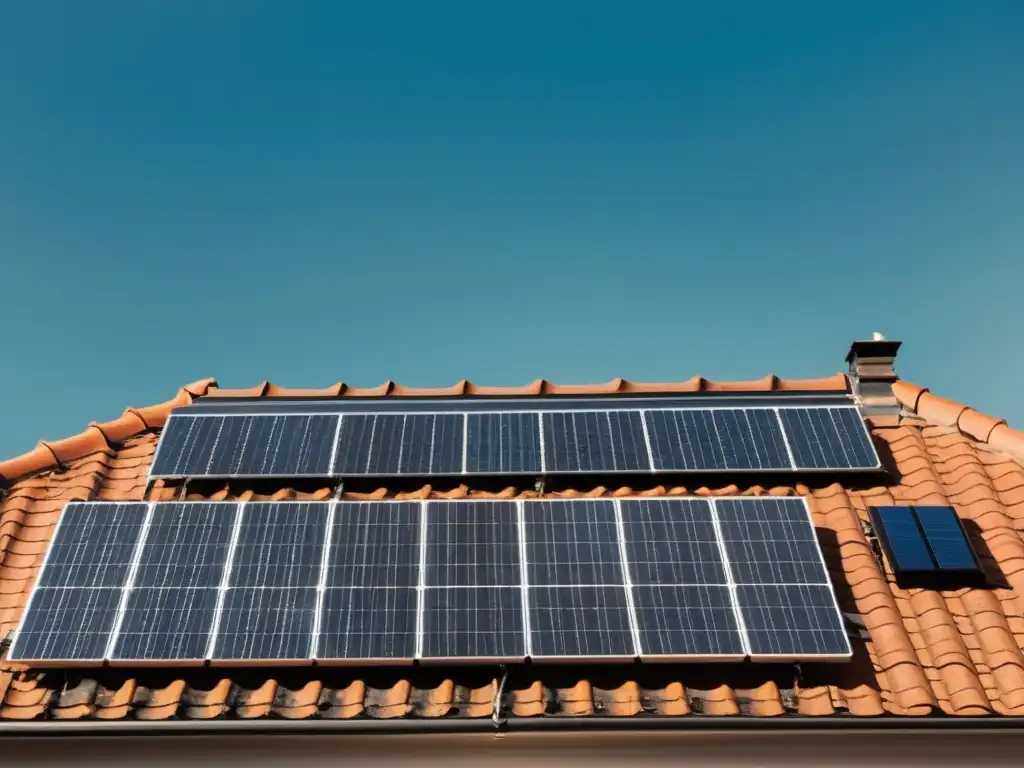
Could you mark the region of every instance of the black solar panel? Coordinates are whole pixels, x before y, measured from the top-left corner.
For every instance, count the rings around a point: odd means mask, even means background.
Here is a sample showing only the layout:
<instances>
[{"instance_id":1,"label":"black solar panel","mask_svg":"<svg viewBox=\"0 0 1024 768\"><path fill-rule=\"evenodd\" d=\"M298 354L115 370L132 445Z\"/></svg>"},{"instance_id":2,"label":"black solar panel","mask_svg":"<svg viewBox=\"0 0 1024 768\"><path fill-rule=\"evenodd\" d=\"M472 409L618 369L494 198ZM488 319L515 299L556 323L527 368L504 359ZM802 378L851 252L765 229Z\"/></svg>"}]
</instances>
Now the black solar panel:
<instances>
[{"instance_id":1,"label":"black solar panel","mask_svg":"<svg viewBox=\"0 0 1024 768\"><path fill-rule=\"evenodd\" d=\"M102 661L105 657L110 633L114 626L122 593L120 589L105 588L91 589L37 588L33 593L22 624L12 648L10 658L16 660Z\"/></svg>"},{"instance_id":2,"label":"black solar panel","mask_svg":"<svg viewBox=\"0 0 1024 768\"><path fill-rule=\"evenodd\" d=\"M111 657L116 660L148 661L155 660L201 660L206 659L212 630L216 620L219 589L204 587L185 587L181 588L153 588L132 590L128 596L126 607Z\"/></svg>"},{"instance_id":3,"label":"black solar panel","mask_svg":"<svg viewBox=\"0 0 1024 768\"><path fill-rule=\"evenodd\" d=\"M530 586L529 591L529 611L531 654L534 658L610 657L632 657L637 655L631 624L625 586Z\"/></svg>"},{"instance_id":4,"label":"black solar panel","mask_svg":"<svg viewBox=\"0 0 1024 768\"><path fill-rule=\"evenodd\" d=\"M517 586L521 585L517 507L514 502L453 502L437 501L427 506L427 530L424 583L427 587L506 586Z\"/></svg>"},{"instance_id":5,"label":"black solar panel","mask_svg":"<svg viewBox=\"0 0 1024 768\"><path fill-rule=\"evenodd\" d=\"M743 657L745 653L729 588L724 585L642 585L633 587L633 599L636 612L641 656L691 656L712 658Z\"/></svg>"},{"instance_id":6,"label":"black solar panel","mask_svg":"<svg viewBox=\"0 0 1024 768\"><path fill-rule=\"evenodd\" d=\"M312 658L314 620L317 601L317 590L313 588L279 589L264 588L234 588L226 591L212 658L219 660L292 660Z\"/></svg>"},{"instance_id":7,"label":"black solar panel","mask_svg":"<svg viewBox=\"0 0 1024 768\"><path fill-rule=\"evenodd\" d=\"M835 407L831 408L781 408L779 413L787 434L796 469L873 469L879 467L880 462L866 429L864 421L859 410L852 407Z\"/></svg>"},{"instance_id":8,"label":"black solar panel","mask_svg":"<svg viewBox=\"0 0 1024 768\"><path fill-rule=\"evenodd\" d=\"M667 584L726 584L727 580L710 502L705 500L674 499L640 499L621 501L626 556L632 583L652 585Z\"/></svg>"},{"instance_id":9,"label":"black solar panel","mask_svg":"<svg viewBox=\"0 0 1024 768\"><path fill-rule=\"evenodd\" d=\"M332 526L325 580L325 587L370 587L384 585L399 587L415 587L419 582L422 503L418 502L346 502L337 505Z\"/></svg>"},{"instance_id":10,"label":"black solar panel","mask_svg":"<svg viewBox=\"0 0 1024 768\"><path fill-rule=\"evenodd\" d=\"M538 474L542 473L539 416L535 413L471 413L466 416L467 447L465 472L471 474L494 474L521 473Z\"/></svg>"},{"instance_id":11,"label":"black solar panel","mask_svg":"<svg viewBox=\"0 0 1024 768\"><path fill-rule=\"evenodd\" d=\"M161 588L168 587L191 588L217 588L221 584L228 557L233 529L236 525L239 504L235 503L182 502L155 504L133 583L134 588Z\"/></svg>"},{"instance_id":12,"label":"black solar panel","mask_svg":"<svg viewBox=\"0 0 1024 768\"><path fill-rule=\"evenodd\" d=\"M553 473L604 472L633 472L650 470L650 462L643 433L642 419L639 411L595 411L591 412L551 412L543 414L545 472Z\"/></svg>"},{"instance_id":13,"label":"black solar panel","mask_svg":"<svg viewBox=\"0 0 1024 768\"><path fill-rule=\"evenodd\" d=\"M524 505L524 534L528 584L558 586L624 584L614 502L609 499L596 500L578 499L562 501L537 501Z\"/></svg>"},{"instance_id":14,"label":"black solar panel","mask_svg":"<svg viewBox=\"0 0 1024 768\"><path fill-rule=\"evenodd\" d=\"M827 585L799 584L780 585L766 584L737 585L736 598L742 613L750 645L750 654L755 657L805 658L816 656L847 656L852 652L831 588Z\"/></svg>"},{"instance_id":15,"label":"black solar panel","mask_svg":"<svg viewBox=\"0 0 1024 768\"><path fill-rule=\"evenodd\" d=\"M472 587L468 588L428 588L424 591L422 659L523 659L526 655L522 603L522 590L518 587Z\"/></svg>"},{"instance_id":16,"label":"black solar panel","mask_svg":"<svg viewBox=\"0 0 1024 768\"><path fill-rule=\"evenodd\" d=\"M368 659L387 660L413 659L416 652L416 638L418 603L416 589L384 587L380 588L338 588L326 589L323 594L316 657L322 660L364 660Z\"/></svg>"},{"instance_id":17,"label":"black solar panel","mask_svg":"<svg viewBox=\"0 0 1024 768\"><path fill-rule=\"evenodd\" d=\"M243 507L230 575L230 586L290 589L315 587L319 584L330 504L324 503L287 503L262 502L247 504Z\"/></svg>"},{"instance_id":18,"label":"black solar panel","mask_svg":"<svg viewBox=\"0 0 1024 768\"><path fill-rule=\"evenodd\" d=\"M376 415L347 415L343 418L335 451L333 474L382 476L391 475L448 475L461 473L463 468L464 417L460 414L380 414Z\"/></svg>"}]
</instances>

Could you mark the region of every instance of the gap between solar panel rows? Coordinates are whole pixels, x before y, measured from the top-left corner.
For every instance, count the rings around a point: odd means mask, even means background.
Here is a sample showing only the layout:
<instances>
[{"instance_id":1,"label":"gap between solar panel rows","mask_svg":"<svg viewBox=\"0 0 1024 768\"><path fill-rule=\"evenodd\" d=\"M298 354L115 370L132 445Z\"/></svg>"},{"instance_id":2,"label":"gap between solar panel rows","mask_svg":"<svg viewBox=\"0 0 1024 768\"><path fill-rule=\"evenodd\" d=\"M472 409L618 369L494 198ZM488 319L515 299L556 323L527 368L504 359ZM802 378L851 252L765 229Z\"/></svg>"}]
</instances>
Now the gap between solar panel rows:
<instances>
[{"instance_id":1,"label":"gap between solar panel rows","mask_svg":"<svg viewBox=\"0 0 1024 768\"><path fill-rule=\"evenodd\" d=\"M601 499L494 501L252 502L70 503L63 514L11 649L12 660L46 663L381 663L552 660L847 660L852 652L804 499L750 498L735 499Z\"/></svg>"},{"instance_id":2,"label":"gap between solar panel rows","mask_svg":"<svg viewBox=\"0 0 1024 768\"><path fill-rule=\"evenodd\" d=\"M878 470L880 462L858 407L853 406L730 408L496 412L197 415L174 413L165 425L150 478L219 477L344 477L498 475L551 475L585 473L844 471Z\"/></svg>"}]
</instances>

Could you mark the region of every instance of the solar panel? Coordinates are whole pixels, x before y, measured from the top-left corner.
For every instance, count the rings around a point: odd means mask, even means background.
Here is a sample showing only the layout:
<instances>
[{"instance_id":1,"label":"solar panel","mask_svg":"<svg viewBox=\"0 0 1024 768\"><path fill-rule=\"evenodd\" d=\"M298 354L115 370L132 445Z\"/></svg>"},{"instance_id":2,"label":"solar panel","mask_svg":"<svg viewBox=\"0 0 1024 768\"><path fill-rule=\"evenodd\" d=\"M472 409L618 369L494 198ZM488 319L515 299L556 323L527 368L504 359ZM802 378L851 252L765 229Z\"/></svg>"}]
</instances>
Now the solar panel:
<instances>
[{"instance_id":1,"label":"solar panel","mask_svg":"<svg viewBox=\"0 0 1024 768\"><path fill-rule=\"evenodd\" d=\"M895 571L930 571L936 567L912 507L908 506L893 506L872 508L879 520L876 524L876 529L884 533L890 560Z\"/></svg>"},{"instance_id":2,"label":"solar panel","mask_svg":"<svg viewBox=\"0 0 1024 768\"><path fill-rule=\"evenodd\" d=\"M630 614L625 588L621 586L529 586L529 612L531 655L533 659L570 659L584 657L635 657L638 653L631 627Z\"/></svg>"},{"instance_id":3,"label":"solar panel","mask_svg":"<svg viewBox=\"0 0 1024 768\"><path fill-rule=\"evenodd\" d=\"M324 586L328 588L389 586L396 587L415 587L419 584L422 503L418 502L345 502L337 505L331 531Z\"/></svg>"},{"instance_id":4,"label":"solar panel","mask_svg":"<svg viewBox=\"0 0 1024 768\"><path fill-rule=\"evenodd\" d=\"M401 587L382 587L378 588L330 588L324 590L320 612L321 617L315 656L319 660L411 660L415 657L418 606L416 589Z\"/></svg>"},{"instance_id":5,"label":"solar panel","mask_svg":"<svg viewBox=\"0 0 1024 768\"><path fill-rule=\"evenodd\" d=\"M945 570L977 571L981 568L967 537L959 517L953 508L948 506L915 506L914 510L920 522L925 538L939 568Z\"/></svg>"},{"instance_id":6,"label":"solar panel","mask_svg":"<svg viewBox=\"0 0 1024 768\"><path fill-rule=\"evenodd\" d=\"M624 585L624 580L614 503L611 499L591 500L538 501L524 504L524 532L527 581L530 586Z\"/></svg>"},{"instance_id":7,"label":"solar panel","mask_svg":"<svg viewBox=\"0 0 1024 768\"><path fill-rule=\"evenodd\" d=\"M329 507L328 503L312 503L250 502L243 506L236 545L234 549L229 583L231 587L240 587L288 589L316 587L319 582Z\"/></svg>"},{"instance_id":8,"label":"solar panel","mask_svg":"<svg viewBox=\"0 0 1024 768\"><path fill-rule=\"evenodd\" d=\"M151 504L69 503L16 636L10 659L50 663L119 661L235 664L253 661L350 663L411 661L621 658L696 660L848 659L849 645L804 500L752 497L740 499L640 498L330 502L166 502ZM948 519L930 527L937 542L948 540Z\"/></svg>"},{"instance_id":9,"label":"solar panel","mask_svg":"<svg viewBox=\"0 0 1024 768\"><path fill-rule=\"evenodd\" d=\"M681 406L682 400L621 398L608 400L498 400L506 411L494 412L494 402L485 399L444 402L372 401L360 406L377 412L354 412L360 405L329 400L281 404L282 413L257 412L269 404L249 404L254 413L233 413L223 405L201 403L174 412L165 427L150 478L209 477L342 477L610 473L831 470L862 471L877 469L880 463L859 409L844 399L844 405L795 406L784 400L779 407L755 404L724 407Z\"/></svg>"},{"instance_id":10,"label":"solar panel","mask_svg":"<svg viewBox=\"0 0 1024 768\"><path fill-rule=\"evenodd\" d=\"M545 470L550 473L650 471L650 461L645 443L642 418L639 411L597 411L593 412L549 412L542 414Z\"/></svg>"},{"instance_id":11,"label":"solar panel","mask_svg":"<svg viewBox=\"0 0 1024 768\"><path fill-rule=\"evenodd\" d=\"M47 553L43 569L38 582L39 587L121 588L126 580L148 509L148 503L107 504L103 505L73 502L66 505Z\"/></svg>"},{"instance_id":12,"label":"solar panel","mask_svg":"<svg viewBox=\"0 0 1024 768\"><path fill-rule=\"evenodd\" d=\"M725 470L786 470L792 467L775 411L770 409L727 409L691 410L654 410L645 412L650 438L654 467L658 470L706 471Z\"/></svg>"},{"instance_id":13,"label":"solar panel","mask_svg":"<svg viewBox=\"0 0 1024 768\"><path fill-rule=\"evenodd\" d=\"M535 413L471 413L466 415L466 425L467 443L465 472L469 474L510 474L523 473L538 474L542 473L539 416Z\"/></svg>"},{"instance_id":14,"label":"solar panel","mask_svg":"<svg viewBox=\"0 0 1024 768\"><path fill-rule=\"evenodd\" d=\"M643 657L664 657L743 658L745 652L727 577L711 502L699 499L639 499L620 501L625 554L641 652Z\"/></svg>"},{"instance_id":15,"label":"solar panel","mask_svg":"<svg viewBox=\"0 0 1024 768\"><path fill-rule=\"evenodd\" d=\"M313 588L298 588L286 589L245 587L227 589L219 618L212 658L216 660L269 660L286 661L312 658L314 619L317 601L317 590Z\"/></svg>"},{"instance_id":16,"label":"solar panel","mask_svg":"<svg viewBox=\"0 0 1024 768\"><path fill-rule=\"evenodd\" d=\"M335 450L333 473L339 475L368 475L372 476L458 474L463 471L464 418L462 414L378 414L374 415L345 415L342 420Z\"/></svg>"},{"instance_id":17,"label":"solar panel","mask_svg":"<svg viewBox=\"0 0 1024 768\"><path fill-rule=\"evenodd\" d=\"M523 505L523 527L531 653L532 657L635 656L636 652L626 590L614 500L575 500L529 502Z\"/></svg>"},{"instance_id":18,"label":"solar panel","mask_svg":"<svg viewBox=\"0 0 1024 768\"><path fill-rule=\"evenodd\" d=\"M421 656L424 660L476 659L483 660L521 660L526 656L521 587L428 588L424 590L423 629Z\"/></svg>"},{"instance_id":19,"label":"solar panel","mask_svg":"<svg viewBox=\"0 0 1024 768\"><path fill-rule=\"evenodd\" d=\"M116 620L122 590L109 588L90 589L74 588L37 588L33 593L22 623L10 653L10 660L56 660L82 662L98 662L104 659L109 636Z\"/></svg>"},{"instance_id":20,"label":"solar panel","mask_svg":"<svg viewBox=\"0 0 1024 768\"><path fill-rule=\"evenodd\" d=\"M742 499L716 500L715 508L731 581L735 588L735 598L747 639L750 656L756 660L782 660L804 658L850 658L852 652L805 500L793 498L751 497Z\"/></svg>"},{"instance_id":21,"label":"solar panel","mask_svg":"<svg viewBox=\"0 0 1024 768\"><path fill-rule=\"evenodd\" d=\"M129 593L123 617L110 658L116 660L147 661L165 660L184 661L201 661L207 657L211 632L216 620L219 589L205 587L134 589Z\"/></svg>"},{"instance_id":22,"label":"solar panel","mask_svg":"<svg viewBox=\"0 0 1024 768\"><path fill-rule=\"evenodd\" d=\"M941 589L984 585L985 574L956 511L950 506L894 506L890 507L871 507L869 511L876 534L891 565L898 582L904 587L921 586Z\"/></svg>"},{"instance_id":23,"label":"solar panel","mask_svg":"<svg viewBox=\"0 0 1024 768\"><path fill-rule=\"evenodd\" d=\"M823 562L819 543L803 500L796 498L748 498L715 502L721 529L721 536L730 565L733 580L738 584L778 584L803 583L828 584L828 578Z\"/></svg>"},{"instance_id":24,"label":"solar panel","mask_svg":"<svg viewBox=\"0 0 1024 768\"><path fill-rule=\"evenodd\" d=\"M641 655L645 657L694 657L709 658L744 657L745 652L729 588L724 585L639 585L632 588L633 600L636 613Z\"/></svg>"},{"instance_id":25,"label":"solar panel","mask_svg":"<svg viewBox=\"0 0 1024 768\"><path fill-rule=\"evenodd\" d=\"M875 469L881 465L859 409L852 407L827 407L805 408L790 407L779 409L779 414L786 432L794 460L796 469Z\"/></svg>"},{"instance_id":26,"label":"solar panel","mask_svg":"<svg viewBox=\"0 0 1024 768\"><path fill-rule=\"evenodd\" d=\"M424 581L425 587L468 587L521 586L519 539L517 521L517 506L515 502L475 501L437 501L427 505L427 528Z\"/></svg>"},{"instance_id":27,"label":"solar panel","mask_svg":"<svg viewBox=\"0 0 1024 768\"><path fill-rule=\"evenodd\" d=\"M288 477L329 475L333 444L340 416L334 415L271 415L195 416L172 414L164 428L150 474L151 478L201 476L224 477L250 477L271 476Z\"/></svg>"}]
</instances>

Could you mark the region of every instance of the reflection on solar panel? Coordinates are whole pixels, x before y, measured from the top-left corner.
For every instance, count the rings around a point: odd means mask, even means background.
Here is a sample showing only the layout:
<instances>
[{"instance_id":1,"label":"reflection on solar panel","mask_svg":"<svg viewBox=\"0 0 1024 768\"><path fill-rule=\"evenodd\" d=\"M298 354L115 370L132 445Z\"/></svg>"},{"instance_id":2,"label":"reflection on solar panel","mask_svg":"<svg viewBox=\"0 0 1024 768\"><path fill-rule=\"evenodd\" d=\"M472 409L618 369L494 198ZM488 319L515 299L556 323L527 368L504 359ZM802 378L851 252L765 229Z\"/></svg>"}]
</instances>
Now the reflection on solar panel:
<instances>
[{"instance_id":1,"label":"reflection on solar panel","mask_svg":"<svg viewBox=\"0 0 1024 768\"><path fill-rule=\"evenodd\" d=\"M646 407L632 404L627 397L613 407L481 412L470 407L481 401L461 401L465 412L424 412L235 414L194 412L197 406L173 414L165 425L150 478L215 477L351 477L493 475L509 474L550 475L588 473L846 471L874 470L881 466L859 409L853 405L757 407L680 407L669 400L655 400Z\"/></svg>"},{"instance_id":2,"label":"reflection on solar panel","mask_svg":"<svg viewBox=\"0 0 1024 768\"><path fill-rule=\"evenodd\" d=\"M69 503L14 641L10 659L47 663L122 661L240 664L249 661L352 663L366 662L559 660L591 658L715 660L845 659L851 652L804 500L753 497L741 499L634 498L428 501ZM945 561L956 563L947 521L933 513L929 531L937 543L947 545Z\"/></svg>"},{"instance_id":3,"label":"reflection on solar panel","mask_svg":"<svg viewBox=\"0 0 1024 768\"><path fill-rule=\"evenodd\" d=\"M898 581L902 586L930 586L936 588L953 588L959 586L979 586L985 582L985 576L962 523L955 510L947 506L895 506L891 507L872 507L869 511L876 533Z\"/></svg>"}]
</instances>

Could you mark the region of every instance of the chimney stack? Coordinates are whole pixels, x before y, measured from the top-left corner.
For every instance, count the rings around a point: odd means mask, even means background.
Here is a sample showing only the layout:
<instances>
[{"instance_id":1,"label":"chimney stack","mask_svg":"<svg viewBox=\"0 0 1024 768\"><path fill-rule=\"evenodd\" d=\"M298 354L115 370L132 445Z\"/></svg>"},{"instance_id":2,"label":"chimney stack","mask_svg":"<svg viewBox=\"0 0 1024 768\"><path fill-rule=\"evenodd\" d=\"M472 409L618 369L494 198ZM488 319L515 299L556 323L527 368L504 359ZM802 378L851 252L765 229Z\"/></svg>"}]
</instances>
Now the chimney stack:
<instances>
[{"instance_id":1,"label":"chimney stack","mask_svg":"<svg viewBox=\"0 0 1024 768\"><path fill-rule=\"evenodd\" d=\"M846 358L849 365L848 377L854 394L863 408L865 415L898 415L901 406L892 391L892 385L898 378L894 369L895 358L902 342L887 340L881 333L873 332L871 340L853 341Z\"/></svg>"}]
</instances>

